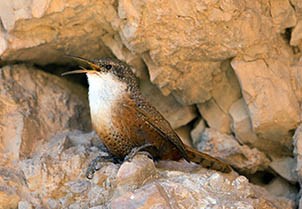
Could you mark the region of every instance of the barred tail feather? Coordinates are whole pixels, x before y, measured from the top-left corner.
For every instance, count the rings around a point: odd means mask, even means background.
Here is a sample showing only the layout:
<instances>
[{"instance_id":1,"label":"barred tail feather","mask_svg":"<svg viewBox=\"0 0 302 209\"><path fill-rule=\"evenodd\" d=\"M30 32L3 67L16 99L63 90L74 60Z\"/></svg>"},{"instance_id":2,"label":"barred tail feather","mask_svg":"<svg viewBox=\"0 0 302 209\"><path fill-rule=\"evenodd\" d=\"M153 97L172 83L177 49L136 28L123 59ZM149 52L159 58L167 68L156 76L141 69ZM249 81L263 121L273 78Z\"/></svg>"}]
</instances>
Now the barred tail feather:
<instances>
[{"instance_id":1,"label":"barred tail feather","mask_svg":"<svg viewBox=\"0 0 302 209\"><path fill-rule=\"evenodd\" d=\"M188 159L192 162L194 162L201 165L202 167L211 169L223 172L224 173L230 173L232 170L232 168L226 163L209 155L198 151L188 146L185 146L185 149L187 153L188 157Z\"/></svg>"}]
</instances>

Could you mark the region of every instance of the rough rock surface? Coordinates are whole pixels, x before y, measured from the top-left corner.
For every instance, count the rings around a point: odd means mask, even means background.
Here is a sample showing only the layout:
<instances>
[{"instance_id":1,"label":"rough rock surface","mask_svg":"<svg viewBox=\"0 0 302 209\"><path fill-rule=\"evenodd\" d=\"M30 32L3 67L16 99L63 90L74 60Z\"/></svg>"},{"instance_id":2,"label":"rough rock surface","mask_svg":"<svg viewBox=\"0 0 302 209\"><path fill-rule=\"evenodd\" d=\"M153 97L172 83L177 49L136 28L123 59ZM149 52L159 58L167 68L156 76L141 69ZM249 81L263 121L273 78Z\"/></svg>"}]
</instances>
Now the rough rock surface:
<instances>
[{"instance_id":1,"label":"rough rock surface","mask_svg":"<svg viewBox=\"0 0 302 209\"><path fill-rule=\"evenodd\" d=\"M214 129L206 129L201 136L200 140L195 144L200 151L205 152L213 156L223 159L231 165L237 170L244 173L254 173L259 170L263 170L268 167L270 161L265 155L265 154L255 148L251 149L246 145L240 145L234 137L224 134L218 132Z\"/></svg>"},{"instance_id":2,"label":"rough rock surface","mask_svg":"<svg viewBox=\"0 0 302 209\"><path fill-rule=\"evenodd\" d=\"M48 142L44 144L29 158L19 162L20 170L3 168L1 171L2 177L0 182L2 190L0 201L2 208L22 206L26 205L35 208L107 208L150 208L154 207L173 208L211 208L236 206L240 208L272 208L289 209L293 207L293 201L283 198L276 199L262 188L250 184L244 176L239 176L234 173L230 174L223 174L201 168L193 173L157 169L151 159L144 155L137 154L131 162L124 162L121 166L113 163L102 163L100 170L96 172L92 180L88 180L84 175L89 162L99 153L106 154L95 147L91 147L91 143L96 136L92 133L83 133L79 131L66 131L52 137ZM10 197L10 201L4 201L6 197Z\"/></svg>"},{"instance_id":3,"label":"rough rock surface","mask_svg":"<svg viewBox=\"0 0 302 209\"><path fill-rule=\"evenodd\" d=\"M185 106L178 103L175 98L171 95L167 96L163 96L157 87L150 82L146 81L143 82L142 81L140 87L143 94L150 103L157 108L162 115L168 120L171 126L175 129L188 124L191 121L197 116L195 109L193 106Z\"/></svg>"},{"instance_id":4,"label":"rough rock surface","mask_svg":"<svg viewBox=\"0 0 302 209\"><path fill-rule=\"evenodd\" d=\"M38 193L49 191L38 187L35 194L23 198L28 192L20 170L20 160L24 163L27 158L38 166L35 156L42 156L41 144L48 144L51 137L67 129L88 130L90 125L89 113L87 109L86 92L79 86L43 73L34 68L23 65L12 66L16 63L29 62L55 73L57 65L75 65L63 54L69 54L92 58L107 56L114 56L132 65L135 73L139 78L143 92L168 120L187 144L192 144L229 161L242 174L247 174L249 179L267 180L265 176L273 176L265 186L273 194L286 196L294 199L297 192L293 188L297 181L301 183L300 158L302 151L299 147L300 125L302 117L302 0L262 0L250 1L228 0L202 1L186 0L177 1L88 0L0 0L0 183L7 181L6 185L0 188L1 199L10 207L28 208L41 204L58 207L83 208L89 199L100 203L94 207L99 209L109 194L103 195L104 188L90 186L79 180L67 189L76 192L79 184L94 190L81 202L81 190L67 197L68 192L63 189L52 199L47 199L48 203ZM126 195L115 196L116 200L111 202L113 207L131 196L144 205L146 200L159 200L162 206L174 207L168 199L172 196L162 184L152 179L145 185L139 185L137 190L155 198L145 199L133 190ZM53 189L58 186L62 173L57 176L46 178ZM62 159L44 162L48 167L65 171L59 165ZM99 140L93 137L81 149L88 150L88 144L92 143L96 146L101 146ZM117 166L110 165L107 172L117 173ZM275 199L268 207L281 206ZM82 133L72 141L81 142ZM82 165L76 169L83 169L87 163L84 159ZM291 171L297 166L297 178ZM248 206L238 203L238 208ZM192 188L200 183L194 181ZM75 200L72 205L68 205L71 200Z\"/></svg>"},{"instance_id":5,"label":"rough rock surface","mask_svg":"<svg viewBox=\"0 0 302 209\"><path fill-rule=\"evenodd\" d=\"M87 91L80 86L65 81L53 75L48 74L32 67L28 67L24 65L16 65L12 66L7 66L0 69L0 140L1 144L0 149L0 165L29 156L32 152L34 148L50 137L58 132L68 129L78 128L87 131L90 127L90 122L87 99Z\"/></svg>"},{"instance_id":6,"label":"rough rock surface","mask_svg":"<svg viewBox=\"0 0 302 209\"><path fill-rule=\"evenodd\" d=\"M290 130L295 129L300 121L299 113L300 109L299 104L291 85L291 79L289 70L287 65L279 61L270 59L265 61L261 59L247 62L239 59L233 59L232 64L240 82L244 99L248 107L253 128L256 134L262 138L265 143L260 143L260 149L265 151L282 152L286 154L291 151L292 145L291 139L292 134Z\"/></svg>"}]
</instances>

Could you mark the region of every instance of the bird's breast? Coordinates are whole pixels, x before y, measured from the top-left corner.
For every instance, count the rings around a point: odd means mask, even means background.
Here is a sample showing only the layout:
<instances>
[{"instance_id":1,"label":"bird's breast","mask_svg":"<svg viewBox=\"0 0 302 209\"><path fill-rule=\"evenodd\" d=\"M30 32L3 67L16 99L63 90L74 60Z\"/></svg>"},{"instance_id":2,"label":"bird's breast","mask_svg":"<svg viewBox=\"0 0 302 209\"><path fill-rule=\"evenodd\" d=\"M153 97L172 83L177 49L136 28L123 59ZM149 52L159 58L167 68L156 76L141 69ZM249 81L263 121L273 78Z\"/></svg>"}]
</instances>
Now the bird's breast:
<instances>
[{"instance_id":1,"label":"bird's breast","mask_svg":"<svg viewBox=\"0 0 302 209\"><path fill-rule=\"evenodd\" d=\"M87 74L89 85L89 100L90 112L93 126L101 126L104 128L108 127L108 128L112 126L112 120L113 112L115 107L122 98L126 91L127 86L112 75L113 74L108 73L106 74Z\"/></svg>"}]
</instances>

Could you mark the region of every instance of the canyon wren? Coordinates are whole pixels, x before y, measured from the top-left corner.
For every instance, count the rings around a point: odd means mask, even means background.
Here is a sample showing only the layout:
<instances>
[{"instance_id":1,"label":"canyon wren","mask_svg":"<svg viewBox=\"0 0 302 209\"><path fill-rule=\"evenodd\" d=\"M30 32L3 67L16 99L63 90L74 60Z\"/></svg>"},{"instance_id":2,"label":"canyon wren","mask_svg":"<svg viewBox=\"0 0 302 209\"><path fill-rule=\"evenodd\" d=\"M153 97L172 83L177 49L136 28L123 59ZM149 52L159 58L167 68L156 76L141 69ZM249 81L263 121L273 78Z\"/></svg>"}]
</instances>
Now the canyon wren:
<instances>
[{"instance_id":1,"label":"canyon wren","mask_svg":"<svg viewBox=\"0 0 302 209\"><path fill-rule=\"evenodd\" d=\"M141 151L147 152L156 160L179 160L183 158L187 161L197 163L204 167L227 173L231 172L231 167L226 163L207 154L198 151L184 144L172 128L167 120L151 105L146 100L140 91L137 80L130 67L125 63L115 59L109 58L104 58L92 61L83 58L70 56L86 65L90 68L82 66L80 70L71 71L61 74L64 75L82 73L86 73L89 85L89 102L91 118L93 128L111 155L118 159L123 159L131 154ZM87 172L93 174L95 170Z\"/></svg>"}]
</instances>

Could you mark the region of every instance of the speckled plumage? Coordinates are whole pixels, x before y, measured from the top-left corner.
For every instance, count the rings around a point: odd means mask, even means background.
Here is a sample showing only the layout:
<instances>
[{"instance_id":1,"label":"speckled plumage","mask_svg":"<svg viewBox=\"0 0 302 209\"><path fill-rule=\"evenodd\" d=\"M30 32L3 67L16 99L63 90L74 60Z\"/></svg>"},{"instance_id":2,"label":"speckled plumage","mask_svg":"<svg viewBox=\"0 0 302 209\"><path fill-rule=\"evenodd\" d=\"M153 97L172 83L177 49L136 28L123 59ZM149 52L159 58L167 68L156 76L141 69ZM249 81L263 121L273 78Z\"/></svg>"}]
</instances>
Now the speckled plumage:
<instances>
[{"instance_id":1,"label":"speckled plumage","mask_svg":"<svg viewBox=\"0 0 302 209\"><path fill-rule=\"evenodd\" d=\"M230 172L231 168L225 163L206 154L197 151L183 144L168 122L156 109L147 102L140 92L136 78L130 67L126 64L120 61L108 58L86 62L93 68L90 70L83 70L87 75L89 83L89 100L91 112L92 123L95 130L100 137L111 154L121 159L130 153L132 149L147 144L153 145L144 149L150 153L155 159L163 159L178 160L182 158L194 162L199 163L204 167L210 168L224 172Z\"/></svg>"}]
</instances>

